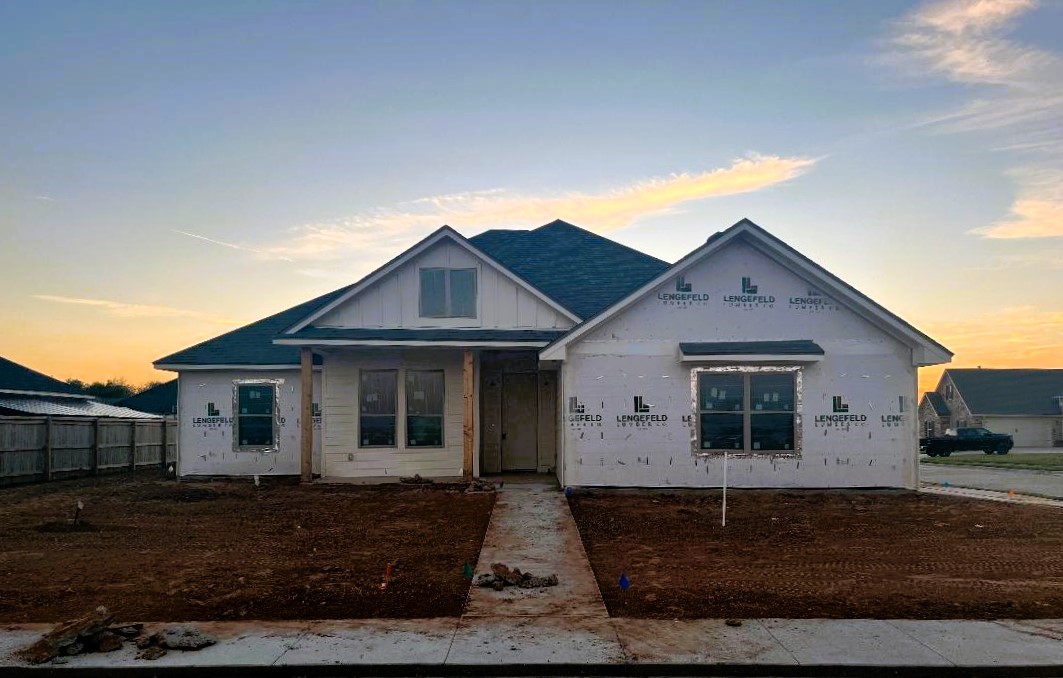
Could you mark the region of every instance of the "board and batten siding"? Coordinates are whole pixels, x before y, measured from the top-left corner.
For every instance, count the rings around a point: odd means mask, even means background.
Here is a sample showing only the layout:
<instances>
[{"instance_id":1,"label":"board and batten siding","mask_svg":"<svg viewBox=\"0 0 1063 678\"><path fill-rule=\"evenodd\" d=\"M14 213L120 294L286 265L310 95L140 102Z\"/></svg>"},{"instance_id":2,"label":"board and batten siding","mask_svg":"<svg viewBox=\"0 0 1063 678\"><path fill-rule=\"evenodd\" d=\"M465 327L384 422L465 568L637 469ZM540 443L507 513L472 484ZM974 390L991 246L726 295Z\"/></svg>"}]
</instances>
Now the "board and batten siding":
<instances>
[{"instance_id":1,"label":"board and batten siding","mask_svg":"<svg viewBox=\"0 0 1063 678\"><path fill-rule=\"evenodd\" d=\"M723 456L695 456L691 441L697 427L691 392L691 370L710 363L680 362L679 342L769 341L811 338L825 350L824 359L802 367L801 456L730 456L727 484L738 487L917 487L917 427L916 372L909 347L834 300L808 293L817 291L791 271L747 245L736 242L686 273L678 286L675 277L568 348L563 374L561 399L566 408L563 418L562 483L577 486L722 486ZM653 414L667 417L648 426L622 425L617 416L633 413L633 397L640 396ZM848 414L865 416L861 422L833 425L816 417L832 414L833 397L840 396L849 407ZM725 301L725 296L742 295L743 277L758 288L755 296L775 298L772 302L747 304ZM688 284L690 293L706 295L688 304L676 304L660 297ZM574 397L586 415L601 416L600 422L573 421L567 407ZM822 303L790 303L816 296Z\"/></svg>"},{"instance_id":2,"label":"board and batten siding","mask_svg":"<svg viewBox=\"0 0 1063 678\"><path fill-rule=\"evenodd\" d=\"M497 268L454 243L444 240L367 288L350 300L334 309L312 324L317 327L344 328L425 328L429 327L499 329L568 329L573 322L501 272ZM423 318L419 316L420 268L475 268L477 272L477 318Z\"/></svg>"},{"instance_id":3,"label":"board and batten siding","mask_svg":"<svg viewBox=\"0 0 1063 678\"><path fill-rule=\"evenodd\" d=\"M298 475L300 471L300 374L297 369L287 370L240 371L183 371L179 378L179 455L178 474L182 476L213 476ZM233 403L234 380L267 379L284 380L279 386L279 414L281 419L278 450L270 452L252 451L233 451L234 418ZM313 471L320 474L321 440L321 424L319 416L314 419ZM321 403L321 373L314 371L314 403ZM207 411L212 402L217 414Z\"/></svg>"},{"instance_id":4,"label":"board and batten siding","mask_svg":"<svg viewBox=\"0 0 1063 678\"><path fill-rule=\"evenodd\" d=\"M407 349L390 351L370 350L350 350L322 351L324 364L324 392L323 411L325 425L323 435L324 475L336 477L376 477L399 476L449 477L462 475L463 457L463 412L462 351L441 349ZM406 370L442 370L444 374L444 394L443 447L408 447L405 432L405 374ZM361 447L359 436L359 375L362 370L397 370L396 429L396 447ZM474 443L474 450L479 448L478 438Z\"/></svg>"}]
</instances>

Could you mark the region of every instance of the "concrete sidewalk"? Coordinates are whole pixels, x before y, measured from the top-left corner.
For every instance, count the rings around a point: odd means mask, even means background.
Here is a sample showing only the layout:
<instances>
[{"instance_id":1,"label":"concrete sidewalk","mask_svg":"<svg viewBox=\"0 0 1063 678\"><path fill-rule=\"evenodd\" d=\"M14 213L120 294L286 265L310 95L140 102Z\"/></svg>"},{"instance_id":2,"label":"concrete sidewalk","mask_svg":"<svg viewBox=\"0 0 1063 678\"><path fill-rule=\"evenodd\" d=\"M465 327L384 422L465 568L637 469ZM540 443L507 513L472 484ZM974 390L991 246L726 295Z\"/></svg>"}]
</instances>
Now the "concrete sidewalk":
<instances>
[{"instance_id":1,"label":"concrete sidewalk","mask_svg":"<svg viewBox=\"0 0 1063 678\"><path fill-rule=\"evenodd\" d=\"M713 666L719 674L748 673L756 666L779 675L810 674L815 667L946 669L950 667L1012 667L1011 675L1063 675L1063 619L1010 621L828 620L752 619L732 628L722 620L591 619L580 617L521 618L500 626L494 617L456 619L327 621L303 623L202 623L197 626L219 638L218 644L193 653L174 651L155 661L137 660L131 643L115 653L75 656L62 665L49 664L26 671L39 672L43 669L134 669L152 674L179 667L209 667L212 673L224 674L227 667L274 667L260 675L305 674L306 667L347 666L352 674L429 674L484 673L493 667L506 674L505 667L517 668L524 675L543 674L578 665L587 672L620 675L644 675L663 665ZM10 652L35 640L48 626L13 626L0 633L0 676L25 665L10 658ZM683 673L678 668L663 673Z\"/></svg>"}]
</instances>

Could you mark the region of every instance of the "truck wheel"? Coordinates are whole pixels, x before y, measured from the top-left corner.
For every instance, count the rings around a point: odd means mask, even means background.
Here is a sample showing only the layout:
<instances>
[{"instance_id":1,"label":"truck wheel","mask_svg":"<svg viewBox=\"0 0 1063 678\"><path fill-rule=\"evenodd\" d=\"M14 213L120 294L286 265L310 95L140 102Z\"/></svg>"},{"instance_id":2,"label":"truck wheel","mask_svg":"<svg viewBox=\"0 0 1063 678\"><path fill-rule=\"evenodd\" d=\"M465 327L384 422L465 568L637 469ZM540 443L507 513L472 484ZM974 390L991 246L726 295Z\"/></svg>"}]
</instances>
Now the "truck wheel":
<instances>
[{"instance_id":1,"label":"truck wheel","mask_svg":"<svg viewBox=\"0 0 1063 678\"><path fill-rule=\"evenodd\" d=\"M952 452L951 450L944 450L939 452L939 455L943 457L947 457L951 456Z\"/></svg>"},{"instance_id":2,"label":"truck wheel","mask_svg":"<svg viewBox=\"0 0 1063 678\"><path fill-rule=\"evenodd\" d=\"M1001 455L1005 455L1009 453L1010 449L1004 446L1003 446L997 448L997 454Z\"/></svg>"},{"instance_id":3,"label":"truck wheel","mask_svg":"<svg viewBox=\"0 0 1063 678\"><path fill-rule=\"evenodd\" d=\"M927 456L931 457L935 457L939 456L937 451L930 450L926 450L926 452Z\"/></svg>"},{"instance_id":4,"label":"truck wheel","mask_svg":"<svg viewBox=\"0 0 1063 678\"><path fill-rule=\"evenodd\" d=\"M983 449L984 454L989 455L990 455L994 454L995 450L993 447L987 447Z\"/></svg>"}]
</instances>

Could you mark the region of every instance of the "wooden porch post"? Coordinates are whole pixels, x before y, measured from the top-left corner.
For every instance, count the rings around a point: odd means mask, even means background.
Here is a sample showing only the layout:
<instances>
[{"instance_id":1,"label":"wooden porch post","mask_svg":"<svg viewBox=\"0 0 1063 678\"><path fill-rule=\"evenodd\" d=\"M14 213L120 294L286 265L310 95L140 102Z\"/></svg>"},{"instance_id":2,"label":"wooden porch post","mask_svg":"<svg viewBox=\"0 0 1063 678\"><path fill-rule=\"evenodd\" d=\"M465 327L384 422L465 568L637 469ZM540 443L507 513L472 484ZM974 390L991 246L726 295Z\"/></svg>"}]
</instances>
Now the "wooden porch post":
<instances>
[{"instance_id":1,"label":"wooden porch post","mask_svg":"<svg viewBox=\"0 0 1063 678\"><path fill-rule=\"evenodd\" d=\"M310 348L304 347L301 351L301 386L300 431L301 475L302 481L308 483L312 481L313 419L312 407L313 390L312 367L313 363L312 352Z\"/></svg>"},{"instance_id":2,"label":"wooden porch post","mask_svg":"<svg viewBox=\"0 0 1063 678\"><path fill-rule=\"evenodd\" d=\"M474 381L473 377L474 367L473 352L467 349L464 353L462 377L463 375L463 478L470 481L473 475L474 433L474 408L473 391Z\"/></svg>"}]
</instances>

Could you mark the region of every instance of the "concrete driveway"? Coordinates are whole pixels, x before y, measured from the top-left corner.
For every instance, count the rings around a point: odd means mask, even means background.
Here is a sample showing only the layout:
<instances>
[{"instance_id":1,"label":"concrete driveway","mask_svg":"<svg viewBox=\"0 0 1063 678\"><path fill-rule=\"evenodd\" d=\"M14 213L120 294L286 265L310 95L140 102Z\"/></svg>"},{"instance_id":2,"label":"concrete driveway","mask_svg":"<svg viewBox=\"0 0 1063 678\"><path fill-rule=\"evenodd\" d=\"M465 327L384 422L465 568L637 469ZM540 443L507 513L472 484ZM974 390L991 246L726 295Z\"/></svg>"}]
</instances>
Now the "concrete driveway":
<instances>
[{"instance_id":1,"label":"concrete driveway","mask_svg":"<svg viewBox=\"0 0 1063 678\"><path fill-rule=\"evenodd\" d=\"M1020 494L1030 494L1054 498L1063 499L1063 472L1052 472L968 466L958 466L931 464L920 464L919 472L921 482L943 485L947 482L951 486L1008 492L1012 490Z\"/></svg>"}]
</instances>

